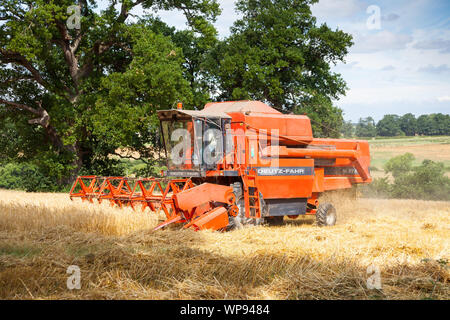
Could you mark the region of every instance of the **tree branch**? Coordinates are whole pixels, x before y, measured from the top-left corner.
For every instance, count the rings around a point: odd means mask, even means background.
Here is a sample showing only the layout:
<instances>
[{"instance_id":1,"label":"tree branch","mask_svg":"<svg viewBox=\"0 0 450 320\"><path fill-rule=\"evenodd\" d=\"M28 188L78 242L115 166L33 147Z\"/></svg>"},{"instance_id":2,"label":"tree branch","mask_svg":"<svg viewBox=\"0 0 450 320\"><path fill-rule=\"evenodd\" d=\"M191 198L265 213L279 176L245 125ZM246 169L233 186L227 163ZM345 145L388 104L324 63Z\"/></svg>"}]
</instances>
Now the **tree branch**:
<instances>
[{"instance_id":1,"label":"tree branch","mask_svg":"<svg viewBox=\"0 0 450 320\"><path fill-rule=\"evenodd\" d=\"M22 80L34 80L34 76L30 75L23 75L25 76L14 77L6 80L2 82L1 83L1 84L5 84L12 83Z\"/></svg>"},{"instance_id":2,"label":"tree branch","mask_svg":"<svg viewBox=\"0 0 450 320\"><path fill-rule=\"evenodd\" d=\"M54 146L59 150L67 150L73 153L73 146L66 146L61 139L58 134L56 130L50 123L50 117L48 113L42 106L42 101L35 101L38 105L37 109L30 107L26 105L1 99L0 100L0 105L2 103L15 108L28 111L38 116L38 118L32 119L27 122L32 125L35 124L39 125L43 127L48 137Z\"/></svg>"},{"instance_id":3,"label":"tree branch","mask_svg":"<svg viewBox=\"0 0 450 320\"><path fill-rule=\"evenodd\" d=\"M130 10L136 6L144 2L146 0L138 0L133 3L132 3L130 7L127 6L125 1L122 3L121 10L117 20L120 23L124 23L127 18L128 18L129 14L129 10Z\"/></svg>"},{"instance_id":4,"label":"tree branch","mask_svg":"<svg viewBox=\"0 0 450 320\"><path fill-rule=\"evenodd\" d=\"M29 120L28 123L31 124L36 124L40 125L45 128L48 128L49 126L50 117L47 111L43 108L42 107L42 103L41 101L37 101L38 107L37 111L39 112L39 118Z\"/></svg>"},{"instance_id":5,"label":"tree branch","mask_svg":"<svg viewBox=\"0 0 450 320\"><path fill-rule=\"evenodd\" d=\"M0 98L0 102L1 104L5 104L12 107L19 109L28 111L36 115L41 115L40 111L24 104L22 104L5 100Z\"/></svg>"},{"instance_id":6,"label":"tree branch","mask_svg":"<svg viewBox=\"0 0 450 320\"><path fill-rule=\"evenodd\" d=\"M70 43L72 39L66 28L65 24L61 21L56 21L56 25L61 35L61 39L56 39L53 41L60 46L63 51L64 56L67 66L68 64L70 74L74 82L76 87L78 87L78 60L75 55L72 47Z\"/></svg>"},{"instance_id":7,"label":"tree branch","mask_svg":"<svg viewBox=\"0 0 450 320\"><path fill-rule=\"evenodd\" d=\"M75 92L72 92L68 87L63 88L68 95L69 102L75 102L80 94L79 87L81 80L89 76L94 68L94 58L99 56L106 52L116 43L113 39L105 42L98 40L95 42L91 50L91 54L88 54L86 60L80 68L77 55L75 54L82 42L83 34L80 30L74 39L69 33L64 22L62 21L56 21L56 26L61 37L58 39L53 39L52 42L56 44L62 49L65 61L69 69L70 75L74 84ZM24 57L20 56L12 56L13 53L9 53L9 60L5 62L18 62L30 71L34 76L37 82L45 87L47 85L40 75ZM130 9L144 2L146 0L137 0L129 6L126 1L122 3L120 13L116 21L120 24L125 22L129 14ZM86 0L81 0L80 3L81 9L87 8L87 4Z\"/></svg>"},{"instance_id":8,"label":"tree branch","mask_svg":"<svg viewBox=\"0 0 450 320\"><path fill-rule=\"evenodd\" d=\"M42 77L39 71L22 55L16 52L9 51L4 49L0 48L0 61L6 63L15 63L21 65L27 69L29 71L30 71L36 81L44 87L48 87L48 84Z\"/></svg>"}]
</instances>

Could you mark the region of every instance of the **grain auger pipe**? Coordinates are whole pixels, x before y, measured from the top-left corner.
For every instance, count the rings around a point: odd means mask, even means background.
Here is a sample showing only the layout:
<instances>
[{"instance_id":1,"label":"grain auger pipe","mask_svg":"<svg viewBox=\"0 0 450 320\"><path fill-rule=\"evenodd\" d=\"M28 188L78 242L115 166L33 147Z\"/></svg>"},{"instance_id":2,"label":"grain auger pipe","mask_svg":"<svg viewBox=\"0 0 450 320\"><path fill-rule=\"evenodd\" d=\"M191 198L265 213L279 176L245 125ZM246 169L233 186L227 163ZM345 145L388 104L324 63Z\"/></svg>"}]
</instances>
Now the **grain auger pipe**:
<instances>
[{"instance_id":1,"label":"grain auger pipe","mask_svg":"<svg viewBox=\"0 0 450 320\"><path fill-rule=\"evenodd\" d=\"M364 158L364 154L361 150L359 142L358 144L357 142L355 150L331 150L327 148L320 149L302 148L288 148L285 146L275 146L267 147L262 150L262 156L267 158L275 156L286 158L296 158L307 157L321 159L338 159L336 158L350 159L353 163L357 171L364 181L370 179L369 167ZM252 127L251 125L245 124L248 129L252 129L258 134L262 133L270 137L287 140L302 146L308 146L309 142L300 140L285 136L278 135L271 132L265 132L257 128Z\"/></svg>"},{"instance_id":2,"label":"grain auger pipe","mask_svg":"<svg viewBox=\"0 0 450 320\"><path fill-rule=\"evenodd\" d=\"M284 146L276 147L267 147L262 151L262 155L268 157L275 155L277 155L281 158L306 158L306 157L318 159L338 159L338 158L351 160L353 165L364 182L370 178L369 167L362 156L363 155L360 151L359 144L357 144L355 150L339 150L319 149L297 148L288 148Z\"/></svg>"}]
</instances>

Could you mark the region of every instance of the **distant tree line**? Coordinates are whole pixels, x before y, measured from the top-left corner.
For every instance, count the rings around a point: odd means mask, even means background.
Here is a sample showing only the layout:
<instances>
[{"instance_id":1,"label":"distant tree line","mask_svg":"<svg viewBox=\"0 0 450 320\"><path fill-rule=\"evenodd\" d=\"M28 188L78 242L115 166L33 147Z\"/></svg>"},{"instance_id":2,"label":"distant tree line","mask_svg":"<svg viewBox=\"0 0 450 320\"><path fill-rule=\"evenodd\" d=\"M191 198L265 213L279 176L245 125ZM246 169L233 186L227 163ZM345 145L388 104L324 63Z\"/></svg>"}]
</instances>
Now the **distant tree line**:
<instances>
[{"instance_id":1,"label":"distant tree line","mask_svg":"<svg viewBox=\"0 0 450 320\"><path fill-rule=\"evenodd\" d=\"M408 113L402 116L390 114L384 116L381 120L376 123L372 117L360 118L358 123L355 125L349 121L344 123L341 129L341 132L344 136L351 137L355 136L360 137L367 137L384 136L388 137L399 136L405 136L426 135L430 136L445 135L450 135L450 115L441 113L425 115L421 115L417 119L412 113Z\"/></svg>"}]
</instances>

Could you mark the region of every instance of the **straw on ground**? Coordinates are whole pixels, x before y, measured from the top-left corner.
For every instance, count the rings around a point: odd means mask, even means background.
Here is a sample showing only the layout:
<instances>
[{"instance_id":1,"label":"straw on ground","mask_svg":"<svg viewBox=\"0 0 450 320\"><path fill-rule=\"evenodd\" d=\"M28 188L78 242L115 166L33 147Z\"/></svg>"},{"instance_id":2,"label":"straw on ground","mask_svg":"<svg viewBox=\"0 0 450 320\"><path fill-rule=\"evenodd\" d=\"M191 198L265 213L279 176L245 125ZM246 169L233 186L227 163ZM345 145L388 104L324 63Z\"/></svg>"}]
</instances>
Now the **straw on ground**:
<instances>
[{"instance_id":1,"label":"straw on ground","mask_svg":"<svg viewBox=\"0 0 450 320\"><path fill-rule=\"evenodd\" d=\"M332 199L338 210L338 224L330 228L322 228L312 225L308 219L288 220L284 227L257 226L225 233L170 229L154 232L149 230L158 224L158 217L151 213L112 208L105 204L100 205L69 201L67 194L35 194L0 190L0 298L13 299L97 298L106 299L383 299L450 299L448 262L450 230L450 206L448 202L397 200L352 199L340 197ZM78 265L81 270L81 290L69 290L66 285L67 269L71 265ZM367 288L367 268L371 265L379 266L382 288L378 290Z\"/></svg>"}]
</instances>

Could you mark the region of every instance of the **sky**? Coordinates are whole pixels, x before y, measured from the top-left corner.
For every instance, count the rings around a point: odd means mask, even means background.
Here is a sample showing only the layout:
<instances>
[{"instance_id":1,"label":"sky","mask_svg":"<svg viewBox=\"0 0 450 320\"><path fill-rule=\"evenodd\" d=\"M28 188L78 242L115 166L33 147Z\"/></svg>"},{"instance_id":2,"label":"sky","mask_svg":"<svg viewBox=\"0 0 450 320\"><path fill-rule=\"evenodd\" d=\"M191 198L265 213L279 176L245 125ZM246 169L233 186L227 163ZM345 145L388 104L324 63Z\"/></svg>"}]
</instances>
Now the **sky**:
<instances>
[{"instance_id":1,"label":"sky","mask_svg":"<svg viewBox=\"0 0 450 320\"><path fill-rule=\"evenodd\" d=\"M348 85L348 93L333 103L344 110L344 119L357 122L360 117L372 116L377 122L386 114L395 114L402 115L410 112L416 115L435 113L450 113L450 0L386 0L382 1L370 0L321 0L311 8L319 24L325 23L333 29L337 28L353 35L354 42L344 62L332 67L333 71L340 73ZM234 11L234 0L219 0L223 12L215 24L221 38L229 36L229 28L240 16ZM165 23L180 29L186 28L186 20L181 12L167 12L161 11L157 13ZM136 8L131 12L139 16L143 13L142 8Z\"/></svg>"}]
</instances>

